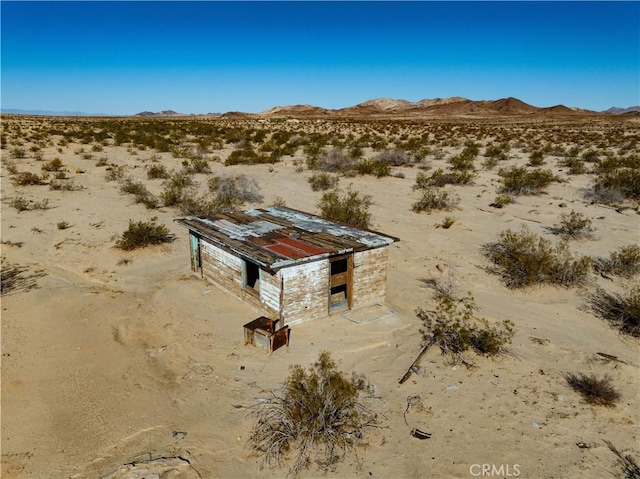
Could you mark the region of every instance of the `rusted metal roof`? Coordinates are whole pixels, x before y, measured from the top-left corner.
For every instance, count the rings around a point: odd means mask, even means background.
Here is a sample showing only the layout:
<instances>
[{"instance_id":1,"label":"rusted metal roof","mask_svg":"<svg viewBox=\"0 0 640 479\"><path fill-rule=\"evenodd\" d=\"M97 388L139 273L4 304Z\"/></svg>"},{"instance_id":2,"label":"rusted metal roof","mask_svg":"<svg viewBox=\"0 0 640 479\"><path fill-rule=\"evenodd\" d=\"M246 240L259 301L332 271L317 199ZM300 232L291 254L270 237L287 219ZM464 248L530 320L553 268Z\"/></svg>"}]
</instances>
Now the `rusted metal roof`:
<instances>
[{"instance_id":1,"label":"rusted metal roof","mask_svg":"<svg viewBox=\"0 0 640 479\"><path fill-rule=\"evenodd\" d=\"M303 262L313 261L335 255L366 250L390 245L399 239L384 234L346 224L330 221L317 216L290 208L278 206L217 215L213 217L201 217L193 216L175 219L175 222L227 252L254 262L269 271L274 272L282 268Z\"/></svg>"}]
</instances>

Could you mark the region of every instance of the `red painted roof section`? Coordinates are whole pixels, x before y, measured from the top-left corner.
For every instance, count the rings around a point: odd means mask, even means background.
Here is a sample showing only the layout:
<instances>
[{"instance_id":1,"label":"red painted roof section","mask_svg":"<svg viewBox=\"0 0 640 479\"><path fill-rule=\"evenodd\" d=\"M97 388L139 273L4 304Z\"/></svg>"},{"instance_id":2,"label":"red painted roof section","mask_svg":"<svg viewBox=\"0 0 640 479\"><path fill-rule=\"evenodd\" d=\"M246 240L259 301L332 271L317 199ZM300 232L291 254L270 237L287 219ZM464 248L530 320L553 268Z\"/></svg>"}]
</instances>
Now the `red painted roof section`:
<instances>
[{"instance_id":1,"label":"red painted roof section","mask_svg":"<svg viewBox=\"0 0 640 479\"><path fill-rule=\"evenodd\" d=\"M295 248L303 251L312 255L323 254L330 251L296 239L288 237L283 236L275 239L276 242L285 244L291 246Z\"/></svg>"},{"instance_id":2,"label":"red painted roof section","mask_svg":"<svg viewBox=\"0 0 640 479\"><path fill-rule=\"evenodd\" d=\"M281 255L291 259L297 259L305 257L312 256L312 255L305 252L281 243L276 243L271 245L265 245L264 247Z\"/></svg>"}]
</instances>

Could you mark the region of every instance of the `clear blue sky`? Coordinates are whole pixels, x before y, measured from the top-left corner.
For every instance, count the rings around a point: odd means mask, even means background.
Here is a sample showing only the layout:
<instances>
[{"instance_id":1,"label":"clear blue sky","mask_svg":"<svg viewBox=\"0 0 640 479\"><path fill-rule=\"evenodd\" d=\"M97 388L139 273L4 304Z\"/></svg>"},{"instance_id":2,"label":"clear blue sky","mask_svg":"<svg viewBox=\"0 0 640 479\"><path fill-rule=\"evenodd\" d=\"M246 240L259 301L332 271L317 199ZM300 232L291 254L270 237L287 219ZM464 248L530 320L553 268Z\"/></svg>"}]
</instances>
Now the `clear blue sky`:
<instances>
[{"instance_id":1,"label":"clear blue sky","mask_svg":"<svg viewBox=\"0 0 640 479\"><path fill-rule=\"evenodd\" d=\"M372 98L389 97L415 101L425 98L461 96L476 100L492 100L512 96L536 106L566 105L602 111L612 106L626 107L640 104L640 2L152 2L15 2L1 1L1 108L83 111L91 113L123 114L170 109L184 113L241 111L258 112L277 105L310 104L327 108L348 107Z\"/></svg>"}]
</instances>

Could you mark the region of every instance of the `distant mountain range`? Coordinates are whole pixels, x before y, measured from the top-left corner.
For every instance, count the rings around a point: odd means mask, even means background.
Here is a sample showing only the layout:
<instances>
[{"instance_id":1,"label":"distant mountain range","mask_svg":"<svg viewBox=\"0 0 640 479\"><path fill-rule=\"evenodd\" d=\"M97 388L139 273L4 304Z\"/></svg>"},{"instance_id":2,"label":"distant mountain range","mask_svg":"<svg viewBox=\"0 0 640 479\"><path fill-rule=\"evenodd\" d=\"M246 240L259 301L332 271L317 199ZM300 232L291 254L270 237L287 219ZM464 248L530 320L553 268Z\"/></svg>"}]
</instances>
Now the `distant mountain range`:
<instances>
[{"instance_id":1,"label":"distant mountain range","mask_svg":"<svg viewBox=\"0 0 640 479\"><path fill-rule=\"evenodd\" d=\"M327 109L311 105L277 106L256 114L239 112L211 113L197 115L179 113L173 110L164 110L159 112L143 111L132 116L141 117L210 116L220 116L228 118L327 118L369 117L388 118L448 117L484 117L542 115L592 115L596 114L621 115L640 115L640 105L626 108L615 107L599 112L557 105L550 107L537 107L512 97L495 100L474 101L461 97L445 98L425 99L415 102L399 99L382 98L374 99L349 107L338 109ZM12 114L58 116L115 116L103 114L74 111L56 111L36 110L2 109L2 113Z\"/></svg>"}]
</instances>

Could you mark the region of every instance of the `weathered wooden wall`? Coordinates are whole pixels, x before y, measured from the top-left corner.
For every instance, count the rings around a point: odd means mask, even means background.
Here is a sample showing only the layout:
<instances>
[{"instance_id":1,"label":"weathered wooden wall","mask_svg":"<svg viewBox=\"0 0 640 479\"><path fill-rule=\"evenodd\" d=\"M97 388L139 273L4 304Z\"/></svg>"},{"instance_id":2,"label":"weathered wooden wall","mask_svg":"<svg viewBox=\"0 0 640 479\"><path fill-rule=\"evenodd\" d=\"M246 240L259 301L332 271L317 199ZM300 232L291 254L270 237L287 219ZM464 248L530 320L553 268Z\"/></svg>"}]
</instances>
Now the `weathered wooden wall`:
<instances>
[{"instance_id":1,"label":"weathered wooden wall","mask_svg":"<svg viewBox=\"0 0 640 479\"><path fill-rule=\"evenodd\" d=\"M259 296L243 289L243 260L228 253L204 241L201 241L202 274L204 278L250 304L259 310L264 311L275 318L279 318L280 280L276 275L270 275L267 271L260 270Z\"/></svg>"},{"instance_id":2,"label":"weathered wooden wall","mask_svg":"<svg viewBox=\"0 0 640 479\"><path fill-rule=\"evenodd\" d=\"M204 241L201 241L201 257L203 277L275 319L282 315L283 324L293 325L328 316L329 312L329 298L330 266L328 259L305 263L282 269L273 275L260 269L259 294L253 294L243 288L243 260L228 253ZM385 298L388 255L388 248L379 248L357 253L353 255L352 309L376 303L384 303Z\"/></svg>"},{"instance_id":3,"label":"weathered wooden wall","mask_svg":"<svg viewBox=\"0 0 640 479\"><path fill-rule=\"evenodd\" d=\"M277 275L283 279L284 288L283 297L283 315L285 324L292 325L327 316L329 305L329 260L321 260L286 268L279 271Z\"/></svg>"},{"instance_id":4,"label":"weathered wooden wall","mask_svg":"<svg viewBox=\"0 0 640 479\"><path fill-rule=\"evenodd\" d=\"M388 257L388 248L384 247L355 253L354 254L352 308L356 308L375 303L384 303L386 291L386 284Z\"/></svg>"}]
</instances>

